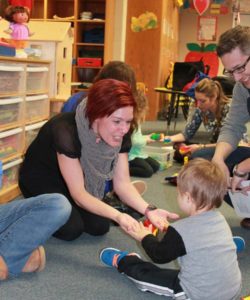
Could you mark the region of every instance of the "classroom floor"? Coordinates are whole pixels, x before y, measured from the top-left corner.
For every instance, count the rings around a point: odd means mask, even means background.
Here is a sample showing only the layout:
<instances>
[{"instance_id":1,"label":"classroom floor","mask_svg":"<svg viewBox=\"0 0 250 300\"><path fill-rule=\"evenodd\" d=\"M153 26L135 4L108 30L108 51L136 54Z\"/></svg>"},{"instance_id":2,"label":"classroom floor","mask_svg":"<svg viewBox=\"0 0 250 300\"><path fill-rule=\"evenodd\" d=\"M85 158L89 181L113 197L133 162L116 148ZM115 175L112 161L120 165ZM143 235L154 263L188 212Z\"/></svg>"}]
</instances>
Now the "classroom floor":
<instances>
[{"instance_id":1,"label":"classroom floor","mask_svg":"<svg viewBox=\"0 0 250 300\"><path fill-rule=\"evenodd\" d=\"M74 242L65 242L52 238L47 242L45 246L47 257L47 264L44 272L33 274L26 274L18 278L0 283L0 300L35 300L37 299L56 300L127 300L168 299L156 295L139 291L130 280L115 270L102 265L99 260L99 254L101 249L105 247L115 247L125 250L138 252L143 258L148 259L138 243L124 233L117 226L112 226L110 231L107 235L100 237L94 237L84 234ZM145 180L148 186L148 189L144 196L145 200L162 208L179 213L179 209L176 202L176 187L168 184L164 180L165 176L171 175L180 169L180 165L175 162L172 167L164 171L160 171L151 178ZM243 283L242 296L250 294L250 231L244 229L240 227L240 220L236 215L233 209L224 203L220 210L226 218L232 230L233 234L242 236L246 242L246 249L238 255L240 267L243 279ZM158 132L166 131L166 122L147 122L143 127L145 132L151 131ZM177 268L176 262L160 266L164 267ZM179 130L182 123L181 120L177 125L177 130ZM204 138L202 130L197 136Z\"/></svg>"}]
</instances>

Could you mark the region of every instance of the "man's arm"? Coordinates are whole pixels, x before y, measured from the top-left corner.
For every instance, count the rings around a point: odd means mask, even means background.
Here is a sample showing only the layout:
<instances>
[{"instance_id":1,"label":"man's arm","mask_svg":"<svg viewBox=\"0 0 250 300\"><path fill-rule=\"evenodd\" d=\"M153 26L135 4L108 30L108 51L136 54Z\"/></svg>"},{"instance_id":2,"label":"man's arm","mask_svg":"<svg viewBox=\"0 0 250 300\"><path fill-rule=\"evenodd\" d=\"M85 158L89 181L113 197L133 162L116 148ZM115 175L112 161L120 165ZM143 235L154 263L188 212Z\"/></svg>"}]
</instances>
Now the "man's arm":
<instances>
[{"instance_id":1,"label":"man's arm","mask_svg":"<svg viewBox=\"0 0 250 300\"><path fill-rule=\"evenodd\" d=\"M227 182L229 186L230 184L230 174L228 168L225 163L225 160L233 150L233 148L231 144L224 142L219 142L218 144L217 142L215 153L213 157L212 161L217 164L227 177Z\"/></svg>"}]
</instances>

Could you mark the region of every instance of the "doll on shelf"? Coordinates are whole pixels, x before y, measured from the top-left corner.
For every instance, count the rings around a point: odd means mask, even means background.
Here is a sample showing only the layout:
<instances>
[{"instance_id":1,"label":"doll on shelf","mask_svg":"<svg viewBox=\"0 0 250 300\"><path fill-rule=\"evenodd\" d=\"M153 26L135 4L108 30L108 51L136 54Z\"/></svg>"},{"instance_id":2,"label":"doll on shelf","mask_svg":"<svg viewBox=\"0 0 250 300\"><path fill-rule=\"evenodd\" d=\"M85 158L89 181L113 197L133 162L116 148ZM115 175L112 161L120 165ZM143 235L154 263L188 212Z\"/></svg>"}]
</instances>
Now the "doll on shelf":
<instances>
[{"instance_id":1,"label":"doll on shelf","mask_svg":"<svg viewBox=\"0 0 250 300\"><path fill-rule=\"evenodd\" d=\"M28 39L34 33L30 33L30 31L27 25L29 21L30 15L29 11L26 7L20 6L8 6L5 10L5 19L10 22L9 28L4 31L9 34L10 34L11 38L10 43L18 49L21 49L26 48L26 44Z\"/></svg>"}]
</instances>

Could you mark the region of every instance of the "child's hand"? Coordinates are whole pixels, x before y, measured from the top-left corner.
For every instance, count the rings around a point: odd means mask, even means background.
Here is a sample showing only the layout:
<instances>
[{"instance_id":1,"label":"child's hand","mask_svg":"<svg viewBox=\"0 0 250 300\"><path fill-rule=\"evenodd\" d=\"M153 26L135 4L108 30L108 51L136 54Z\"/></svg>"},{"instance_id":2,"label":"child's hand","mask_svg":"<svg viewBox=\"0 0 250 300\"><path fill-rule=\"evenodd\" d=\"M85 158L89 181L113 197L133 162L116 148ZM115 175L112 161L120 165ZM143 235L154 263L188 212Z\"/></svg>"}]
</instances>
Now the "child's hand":
<instances>
[{"instance_id":1,"label":"child's hand","mask_svg":"<svg viewBox=\"0 0 250 300\"><path fill-rule=\"evenodd\" d=\"M165 231L169 225L168 220L168 218L171 219L175 220L179 218L179 215L174 213L169 212L165 210L159 208L148 212L147 217L154 226L158 228L161 232Z\"/></svg>"},{"instance_id":2,"label":"child's hand","mask_svg":"<svg viewBox=\"0 0 250 300\"><path fill-rule=\"evenodd\" d=\"M148 134L150 135L146 135L146 143L151 143L157 141L154 139L152 139L152 135L154 134Z\"/></svg>"},{"instance_id":3,"label":"child's hand","mask_svg":"<svg viewBox=\"0 0 250 300\"><path fill-rule=\"evenodd\" d=\"M150 228L151 224L148 229L144 226L142 222L139 222L129 230L127 231L130 236L131 236L138 241L141 242L141 241L146 235L151 234L152 234L152 227Z\"/></svg>"}]
</instances>

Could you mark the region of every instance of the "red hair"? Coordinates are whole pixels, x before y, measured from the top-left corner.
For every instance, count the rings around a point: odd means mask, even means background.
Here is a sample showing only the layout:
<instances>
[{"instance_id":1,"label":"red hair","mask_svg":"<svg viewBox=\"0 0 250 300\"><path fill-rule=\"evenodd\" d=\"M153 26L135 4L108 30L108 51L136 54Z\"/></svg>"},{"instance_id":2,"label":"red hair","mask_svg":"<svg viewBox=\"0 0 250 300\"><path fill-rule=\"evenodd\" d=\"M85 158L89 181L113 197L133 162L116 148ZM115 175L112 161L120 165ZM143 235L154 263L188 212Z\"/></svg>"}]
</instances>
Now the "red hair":
<instances>
[{"instance_id":1,"label":"red hair","mask_svg":"<svg viewBox=\"0 0 250 300\"><path fill-rule=\"evenodd\" d=\"M91 127L93 123L96 119L105 117L111 115L115 111L123 107L132 106L135 112L136 107L136 103L131 89L128 83L120 81L113 79L104 79L100 80L93 84L88 93L88 96L86 108L86 117L88 118L90 126Z\"/></svg>"}]
</instances>

